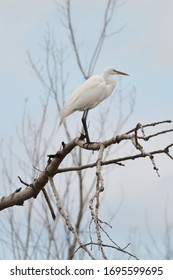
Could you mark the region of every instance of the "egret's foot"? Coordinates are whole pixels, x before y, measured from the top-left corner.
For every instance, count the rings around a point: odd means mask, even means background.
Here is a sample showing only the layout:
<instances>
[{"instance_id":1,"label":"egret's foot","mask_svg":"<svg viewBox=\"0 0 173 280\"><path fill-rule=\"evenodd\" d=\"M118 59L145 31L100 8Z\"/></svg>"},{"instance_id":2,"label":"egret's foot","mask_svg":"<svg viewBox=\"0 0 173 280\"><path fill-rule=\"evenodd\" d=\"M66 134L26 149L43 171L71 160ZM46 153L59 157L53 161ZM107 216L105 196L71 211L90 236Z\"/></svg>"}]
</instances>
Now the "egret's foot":
<instances>
[{"instance_id":1,"label":"egret's foot","mask_svg":"<svg viewBox=\"0 0 173 280\"><path fill-rule=\"evenodd\" d=\"M83 144L83 148L84 147L88 149L89 147L89 145L96 144L98 143L96 142L87 142Z\"/></svg>"}]
</instances>

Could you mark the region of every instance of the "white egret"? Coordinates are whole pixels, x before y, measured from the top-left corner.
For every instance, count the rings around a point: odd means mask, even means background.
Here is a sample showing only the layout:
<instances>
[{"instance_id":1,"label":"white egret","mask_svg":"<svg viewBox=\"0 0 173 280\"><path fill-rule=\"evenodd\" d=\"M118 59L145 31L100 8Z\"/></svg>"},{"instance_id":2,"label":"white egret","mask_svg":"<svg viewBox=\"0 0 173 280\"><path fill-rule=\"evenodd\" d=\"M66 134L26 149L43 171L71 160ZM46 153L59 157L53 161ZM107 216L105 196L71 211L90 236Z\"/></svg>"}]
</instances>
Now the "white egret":
<instances>
[{"instance_id":1,"label":"white egret","mask_svg":"<svg viewBox=\"0 0 173 280\"><path fill-rule=\"evenodd\" d=\"M60 125L61 125L66 117L76 111L84 111L82 118L82 122L86 138L88 144L91 143L90 140L87 128L86 121L87 116L89 110L95 107L101 102L105 99L109 97L113 91L116 85L116 80L111 76L114 75L124 75L128 76L128 74L118 71L111 67L106 67L108 68L105 68L102 75L96 75L92 76L88 79L82 84L74 91L69 99L64 106L61 112L60 117Z\"/></svg>"}]
</instances>

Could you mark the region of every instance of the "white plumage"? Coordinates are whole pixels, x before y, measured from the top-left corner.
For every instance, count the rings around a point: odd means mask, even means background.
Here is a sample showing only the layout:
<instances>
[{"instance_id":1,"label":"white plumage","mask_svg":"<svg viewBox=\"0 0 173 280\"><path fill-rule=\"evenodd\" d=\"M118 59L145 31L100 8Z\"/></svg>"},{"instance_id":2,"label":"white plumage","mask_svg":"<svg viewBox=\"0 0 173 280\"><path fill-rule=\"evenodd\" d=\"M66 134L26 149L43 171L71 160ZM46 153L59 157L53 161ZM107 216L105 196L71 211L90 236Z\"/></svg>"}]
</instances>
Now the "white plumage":
<instances>
[{"instance_id":1,"label":"white plumage","mask_svg":"<svg viewBox=\"0 0 173 280\"><path fill-rule=\"evenodd\" d=\"M74 91L62 110L60 116L60 124L62 124L65 118L69 115L76 111L84 111L83 118L82 116L82 121L87 141L87 143L90 143L90 141L87 129L86 122L87 115L89 110L95 107L101 102L105 99L110 96L114 89L116 85L116 81L112 75L127 75L128 77L128 74L121 72L116 70L111 67L108 67L104 70L103 75L96 75L89 78Z\"/></svg>"}]
</instances>

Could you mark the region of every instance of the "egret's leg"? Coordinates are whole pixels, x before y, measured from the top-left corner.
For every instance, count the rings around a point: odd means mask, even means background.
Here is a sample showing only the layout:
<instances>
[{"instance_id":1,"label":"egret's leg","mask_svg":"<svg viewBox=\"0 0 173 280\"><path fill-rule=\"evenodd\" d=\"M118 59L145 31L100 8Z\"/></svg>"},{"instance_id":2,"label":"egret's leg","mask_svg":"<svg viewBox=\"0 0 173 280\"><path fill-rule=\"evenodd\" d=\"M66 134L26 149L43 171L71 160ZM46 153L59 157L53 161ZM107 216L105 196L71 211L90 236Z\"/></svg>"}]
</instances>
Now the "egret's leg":
<instances>
[{"instance_id":1,"label":"egret's leg","mask_svg":"<svg viewBox=\"0 0 173 280\"><path fill-rule=\"evenodd\" d=\"M90 142L91 144L90 140L87 127L86 121L88 113L89 110L85 110L82 117L82 122L85 134L88 145Z\"/></svg>"}]
</instances>

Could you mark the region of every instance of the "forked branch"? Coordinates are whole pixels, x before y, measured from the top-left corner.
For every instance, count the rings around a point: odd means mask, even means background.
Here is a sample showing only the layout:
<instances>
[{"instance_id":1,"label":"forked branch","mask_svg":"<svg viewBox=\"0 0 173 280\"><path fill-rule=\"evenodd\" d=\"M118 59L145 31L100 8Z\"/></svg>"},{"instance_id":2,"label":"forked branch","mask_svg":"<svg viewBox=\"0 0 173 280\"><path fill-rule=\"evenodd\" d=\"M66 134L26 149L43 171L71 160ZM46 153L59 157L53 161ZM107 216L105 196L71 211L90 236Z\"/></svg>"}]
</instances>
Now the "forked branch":
<instances>
[{"instance_id":1,"label":"forked branch","mask_svg":"<svg viewBox=\"0 0 173 280\"><path fill-rule=\"evenodd\" d=\"M173 143L171 143L165 147L157 150L153 150L148 152L144 151L141 141L148 141L161 135L171 133L173 132L173 129L162 130L156 133L144 135L144 130L148 127L154 126L158 126L161 124L167 124L171 122L170 120L160 122L147 124L148 125L141 125L137 124L136 127L125 133L99 143L86 144L83 138L83 135L74 139L67 144L63 143L62 148L52 155L50 155L45 168L33 182L29 184L25 183L26 187L23 189L17 188L13 193L8 196L0 198L0 211L6 208L11 207L15 205L23 205L24 201L32 198L36 198L40 191L45 187L48 182L48 178L53 177L59 173L66 172L76 171L89 168L98 167L98 162L91 163L81 166L72 167L64 168L60 168L61 163L66 157L74 148L78 146L85 150L92 151L96 151L100 150L101 145L105 149L113 145L118 145L125 141L131 141L135 148L139 153L133 155L129 155L105 161L103 161L101 157L99 161L99 166L103 166L113 164L118 164L124 167L124 162L130 160L147 157L151 160L154 170L158 173L158 168L155 163L154 156L160 154L164 154L173 160L173 156L169 150L173 147ZM142 128L142 135L140 135L140 131ZM23 184L21 177L19 181ZM99 179L99 185L102 180Z\"/></svg>"}]
</instances>

